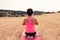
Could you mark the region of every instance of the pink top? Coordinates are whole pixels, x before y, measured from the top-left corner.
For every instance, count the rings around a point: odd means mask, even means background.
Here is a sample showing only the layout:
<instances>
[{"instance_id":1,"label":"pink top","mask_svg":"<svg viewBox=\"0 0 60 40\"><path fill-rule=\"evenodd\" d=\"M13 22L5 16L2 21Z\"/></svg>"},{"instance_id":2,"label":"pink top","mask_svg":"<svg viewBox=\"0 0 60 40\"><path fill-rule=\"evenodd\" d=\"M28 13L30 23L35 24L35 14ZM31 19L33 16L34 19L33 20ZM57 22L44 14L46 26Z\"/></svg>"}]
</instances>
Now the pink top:
<instances>
[{"instance_id":1,"label":"pink top","mask_svg":"<svg viewBox=\"0 0 60 40\"><path fill-rule=\"evenodd\" d=\"M26 24L26 32L28 33L31 32L29 33L33 32L37 32L35 30L35 24L32 20L32 17L28 17L27 20L28 18L28 22Z\"/></svg>"}]
</instances>

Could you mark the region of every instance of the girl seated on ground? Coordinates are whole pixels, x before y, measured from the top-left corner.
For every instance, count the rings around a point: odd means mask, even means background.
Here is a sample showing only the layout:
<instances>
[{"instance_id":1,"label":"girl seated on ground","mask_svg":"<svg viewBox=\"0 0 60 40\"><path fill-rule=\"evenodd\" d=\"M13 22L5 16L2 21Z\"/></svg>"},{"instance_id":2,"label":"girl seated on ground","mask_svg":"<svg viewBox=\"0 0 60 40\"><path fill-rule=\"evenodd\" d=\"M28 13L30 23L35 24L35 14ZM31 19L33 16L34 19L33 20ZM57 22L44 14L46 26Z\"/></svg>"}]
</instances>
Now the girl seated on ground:
<instances>
[{"instance_id":1,"label":"girl seated on ground","mask_svg":"<svg viewBox=\"0 0 60 40\"><path fill-rule=\"evenodd\" d=\"M38 23L36 19L37 18L34 18L32 17L33 11L30 7L28 10L27 8L27 13L28 17L24 19L23 24L24 25L26 25L26 32L25 30L26 37L34 38L36 34L35 25L38 25Z\"/></svg>"}]
</instances>

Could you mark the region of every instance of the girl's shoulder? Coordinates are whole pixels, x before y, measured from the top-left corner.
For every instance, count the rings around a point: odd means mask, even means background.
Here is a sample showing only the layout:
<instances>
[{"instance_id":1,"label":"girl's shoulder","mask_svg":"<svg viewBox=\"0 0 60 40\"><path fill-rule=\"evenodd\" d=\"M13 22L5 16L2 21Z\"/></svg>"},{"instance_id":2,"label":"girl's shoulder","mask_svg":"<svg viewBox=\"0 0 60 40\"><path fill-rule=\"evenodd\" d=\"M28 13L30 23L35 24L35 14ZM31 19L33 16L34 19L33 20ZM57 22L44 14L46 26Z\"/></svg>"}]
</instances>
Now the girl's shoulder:
<instances>
[{"instance_id":1,"label":"girl's shoulder","mask_svg":"<svg viewBox=\"0 0 60 40\"><path fill-rule=\"evenodd\" d=\"M35 21L33 22L37 21L36 18L32 18L32 21Z\"/></svg>"},{"instance_id":2,"label":"girl's shoulder","mask_svg":"<svg viewBox=\"0 0 60 40\"><path fill-rule=\"evenodd\" d=\"M25 18L24 21L27 21L28 19L29 18Z\"/></svg>"}]
</instances>

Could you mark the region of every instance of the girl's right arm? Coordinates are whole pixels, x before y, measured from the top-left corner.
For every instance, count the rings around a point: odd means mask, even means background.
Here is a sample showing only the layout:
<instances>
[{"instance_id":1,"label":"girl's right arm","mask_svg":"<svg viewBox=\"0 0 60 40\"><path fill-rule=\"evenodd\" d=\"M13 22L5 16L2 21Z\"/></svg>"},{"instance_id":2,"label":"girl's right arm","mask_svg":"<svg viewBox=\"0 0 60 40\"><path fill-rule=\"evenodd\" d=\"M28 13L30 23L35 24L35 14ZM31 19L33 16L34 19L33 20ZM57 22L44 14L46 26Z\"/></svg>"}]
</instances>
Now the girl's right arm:
<instances>
[{"instance_id":1,"label":"girl's right arm","mask_svg":"<svg viewBox=\"0 0 60 40\"><path fill-rule=\"evenodd\" d=\"M38 23L36 19L35 20L35 24L38 25Z\"/></svg>"}]
</instances>

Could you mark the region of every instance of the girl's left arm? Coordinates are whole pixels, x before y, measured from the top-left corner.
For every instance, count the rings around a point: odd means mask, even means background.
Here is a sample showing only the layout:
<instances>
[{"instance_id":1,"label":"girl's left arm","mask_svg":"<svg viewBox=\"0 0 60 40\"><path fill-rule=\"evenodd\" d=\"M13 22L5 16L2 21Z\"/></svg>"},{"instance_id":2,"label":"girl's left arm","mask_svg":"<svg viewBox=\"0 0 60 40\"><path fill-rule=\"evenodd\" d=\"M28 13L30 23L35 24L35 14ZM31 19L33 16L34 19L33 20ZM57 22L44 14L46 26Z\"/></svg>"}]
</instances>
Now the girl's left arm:
<instances>
[{"instance_id":1,"label":"girl's left arm","mask_svg":"<svg viewBox=\"0 0 60 40\"><path fill-rule=\"evenodd\" d=\"M25 18L22 24L23 25L25 25Z\"/></svg>"}]
</instances>

